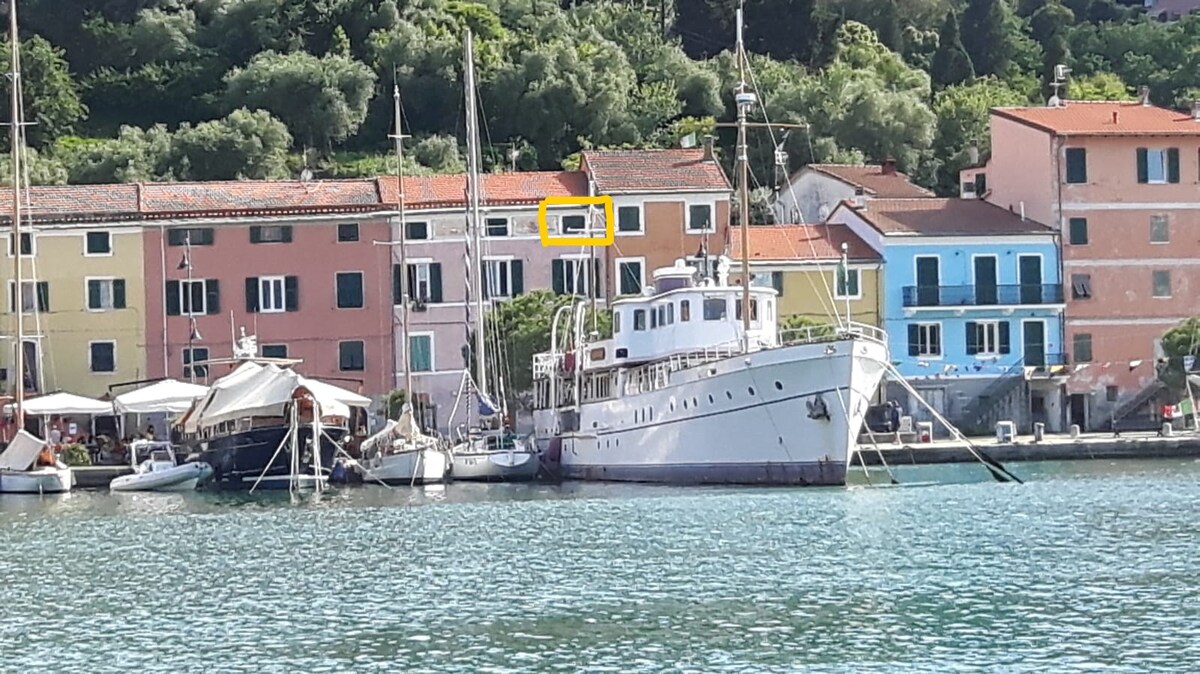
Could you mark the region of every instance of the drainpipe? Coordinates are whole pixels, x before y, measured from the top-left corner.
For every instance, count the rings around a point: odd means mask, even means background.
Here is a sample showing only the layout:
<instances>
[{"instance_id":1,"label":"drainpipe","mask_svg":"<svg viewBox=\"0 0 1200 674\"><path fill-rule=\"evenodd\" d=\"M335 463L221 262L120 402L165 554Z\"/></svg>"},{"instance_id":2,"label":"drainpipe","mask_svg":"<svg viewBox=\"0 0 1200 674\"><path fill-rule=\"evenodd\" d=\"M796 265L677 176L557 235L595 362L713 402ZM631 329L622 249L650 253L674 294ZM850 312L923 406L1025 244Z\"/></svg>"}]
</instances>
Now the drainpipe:
<instances>
[{"instance_id":1,"label":"drainpipe","mask_svg":"<svg viewBox=\"0 0 1200 674\"><path fill-rule=\"evenodd\" d=\"M1052 140L1055 189L1056 194L1054 215L1057 225L1054 229L1054 244L1058 254L1059 279L1063 294L1064 308L1069 298L1065 270L1065 259L1062 232L1063 218L1061 157L1065 143L1065 138L1053 136ZM1068 353L1066 340L1067 328L1067 311L1065 307L1060 316L1060 348L1064 353ZM1060 405L1063 411L1064 421L1069 422L1070 397L1067 392L1067 385L1064 384L1060 396ZM1068 369L1068 382L1073 370L1072 363L1063 363ZM1084 421L1086 426L1090 411L1085 409Z\"/></svg>"}]
</instances>

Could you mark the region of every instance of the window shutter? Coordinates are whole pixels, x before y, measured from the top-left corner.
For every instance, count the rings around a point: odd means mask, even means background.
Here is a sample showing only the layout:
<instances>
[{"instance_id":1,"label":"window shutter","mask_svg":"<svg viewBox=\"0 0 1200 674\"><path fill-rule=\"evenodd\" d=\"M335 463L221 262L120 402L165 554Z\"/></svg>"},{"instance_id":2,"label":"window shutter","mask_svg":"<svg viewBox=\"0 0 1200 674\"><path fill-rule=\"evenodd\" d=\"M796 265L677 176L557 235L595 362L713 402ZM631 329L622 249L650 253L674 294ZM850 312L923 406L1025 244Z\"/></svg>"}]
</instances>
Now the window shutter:
<instances>
[{"instance_id":1,"label":"window shutter","mask_svg":"<svg viewBox=\"0 0 1200 674\"><path fill-rule=\"evenodd\" d=\"M290 225L286 225L281 227L281 241L285 243L291 243L293 240L293 227Z\"/></svg>"},{"instance_id":2,"label":"window shutter","mask_svg":"<svg viewBox=\"0 0 1200 674\"><path fill-rule=\"evenodd\" d=\"M124 279L114 279L112 291L113 295L113 309L122 309L126 308L126 283Z\"/></svg>"},{"instance_id":3,"label":"window shutter","mask_svg":"<svg viewBox=\"0 0 1200 674\"><path fill-rule=\"evenodd\" d=\"M258 277L247 277L245 281L246 309L247 313L257 313L260 309L259 293L260 287L260 282Z\"/></svg>"},{"instance_id":4,"label":"window shutter","mask_svg":"<svg viewBox=\"0 0 1200 674\"><path fill-rule=\"evenodd\" d=\"M183 230L177 229L169 229L167 232L167 242L169 246L179 246L184 244Z\"/></svg>"},{"instance_id":5,"label":"window shutter","mask_svg":"<svg viewBox=\"0 0 1200 674\"><path fill-rule=\"evenodd\" d=\"M1147 148L1137 148L1136 152L1137 162L1137 182L1143 184L1148 183L1148 152Z\"/></svg>"},{"instance_id":6,"label":"window shutter","mask_svg":"<svg viewBox=\"0 0 1200 674\"><path fill-rule=\"evenodd\" d=\"M1180 183L1180 157L1178 148L1171 148L1167 150L1167 171L1169 183Z\"/></svg>"},{"instance_id":7,"label":"window shutter","mask_svg":"<svg viewBox=\"0 0 1200 674\"><path fill-rule=\"evenodd\" d=\"M427 300L431 303L442 303L443 297L441 263L432 263L429 265L430 273L430 296Z\"/></svg>"},{"instance_id":8,"label":"window shutter","mask_svg":"<svg viewBox=\"0 0 1200 674\"><path fill-rule=\"evenodd\" d=\"M1010 325L1008 321L1003 321L998 324L999 340L999 350L1001 354L1009 354L1011 350L1010 339Z\"/></svg>"},{"instance_id":9,"label":"window shutter","mask_svg":"<svg viewBox=\"0 0 1200 674\"><path fill-rule=\"evenodd\" d=\"M178 280L168 280L165 285L165 289L166 311L168 316L176 316L181 315L180 296L180 285Z\"/></svg>"},{"instance_id":10,"label":"window shutter","mask_svg":"<svg viewBox=\"0 0 1200 674\"><path fill-rule=\"evenodd\" d=\"M399 306L402 301L403 290L401 266L398 264L392 264L392 286L393 306ZM411 284L412 272L412 268L409 264L408 269L409 280Z\"/></svg>"},{"instance_id":11,"label":"window shutter","mask_svg":"<svg viewBox=\"0 0 1200 674\"><path fill-rule=\"evenodd\" d=\"M978 333L978 323L969 320L966 324L966 353L969 355L974 355L979 353Z\"/></svg>"},{"instance_id":12,"label":"window shutter","mask_svg":"<svg viewBox=\"0 0 1200 674\"><path fill-rule=\"evenodd\" d=\"M595 299L601 297L601 268L600 261L598 258L592 260L592 272L590 281L592 295Z\"/></svg>"},{"instance_id":13,"label":"window shutter","mask_svg":"<svg viewBox=\"0 0 1200 674\"><path fill-rule=\"evenodd\" d=\"M920 352L919 341L920 327L916 324L908 324L908 352L909 356L918 356Z\"/></svg>"},{"instance_id":14,"label":"window shutter","mask_svg":"<svg viewBox=\"0 0 1200 674\"><path fill-rule=\"evenodd\" d=\"M48 282L40 281L35 285L37 310L40 312L50 312L49 291Z\"/></svg>"},{"instance_id":15,"label":"window shutter","mask_svg":"<svg viewBox=\"0 0 1200 674\"><path fill-rule=\"evenodd\" d=\"M213 245L214 241L214 228L205 228L200 230L199 231L199 238L201 245Z\"/></svg>"},{"instance_id":16,"label":"window shutter","mask_svg":"<svg viewBox=\"0 0 1200 674\"><path fill-rule=\"evenodd\" d=\"M284 281L285 307L285 311L290 312L294 312L298 311L299 298L298 285L298 276L285 276Z\"/></svg>"},{"instance_id":17,"label":"window shutter","mask_svg":"<svg viewBox=\"0 0 1200 674\"><path fill-rule=\"evenodd\" d=\"M784 293L784 283L783 272L771 272L771 281L772 287L776 290L779 297L782 297Z\"/></svg>"},{"instance_id":18,"label":"window shutter","mask_svg":"<svg viewBox=\"0 0 1200 674\"><path fill-rule=\"evenodd\" d=\"M87 284L88 288L88 309L97 309L101 308L101 281L89 280Z\"/></svg>"},{"instance_id":19,"label":"window shutter","mask_svg":"<svg viewBox=\"0 0 1200 674\"><path fill-rule=\"evenodd\" d=\"M254 244L261 243L262 239L262 230L261 226L251 226L249 233L250 239L250 243Z\"/></svg>"},{"instance_id":20,"label":"window shutter","mask_svg":"<svg viewBox=\"0 0 1200 674\"><path fill-rule=\"evenodd\" d=\"M205 282L206 290L206 313L212 315L220 313L219 284L218 280L214 279L210 279Z\"/></svg>"},{"instance_id":21,"label":"window shutter","mask_svg":"<svg viewBox=\"0 0 1200 674\"><path fill-rule=\"evenodd\" d=\"M553 292L560 295L566 293L565 271L564 260L557 259L552 261L552 288Z\"/></svg>"},{"instance_id":22,"label":"window shutter","mask_svg":"<svg viewBox=\"0 0 1200 674\"><path fill-rule=\"evenodd\" d=\"M511 277L512 275L510 290L513 297L520 295L524 292L524 284L523 261L519 259L515 259L511 261Z\"/></svg>"},{"instance_id":23,"label":"window shutter","mask_svg":"<svg viewBox=\"0 0 1200 674\"><path fill-rule=\"evenodd\" d=\"M484 261L482 267L482 280L481 284L482 296L485 300L490 299L491 295L491 290L493 282L492 275L492 265L488 261Z\"/></svg>"}]
</instances>

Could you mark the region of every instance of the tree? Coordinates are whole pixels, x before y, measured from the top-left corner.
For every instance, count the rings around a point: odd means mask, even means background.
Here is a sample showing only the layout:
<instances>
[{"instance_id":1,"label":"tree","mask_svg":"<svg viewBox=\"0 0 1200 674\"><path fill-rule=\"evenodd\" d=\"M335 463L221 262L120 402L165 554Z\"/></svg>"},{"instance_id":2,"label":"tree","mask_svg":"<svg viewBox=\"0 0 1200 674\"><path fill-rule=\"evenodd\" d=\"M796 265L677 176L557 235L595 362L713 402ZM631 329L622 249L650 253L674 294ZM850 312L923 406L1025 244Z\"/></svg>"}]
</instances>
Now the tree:
<instances>
[{"instance_id":1,"label":"tree","mask_svg":"<svg viewBox=\"0 0 1200 674\"><path fill-rule=\"evenodd\" d=\"M117 137L112 139L85 139L66 137L58 140L53 149L53 156L63 162L67 169L70 184L97 184L123 182L141 182L171 179L170 165L171 135L165 126L158 125L146 130L134 127L122 127Z\"/></svg>"},{"instance_id":2,"label":"tree","mask_svg":"<svg viewBox=\"0 0 1200 674\"><path fill-rule=\"evenodd\" d=\"M1007 0L968 0L962 16L960 33L969 36L964 46L977 74L1003 76L1009 68L1014 51L1015 20Z\"/></svg>"},{"instance_id":3,"label":"tree","mask_svg":"<svg viewBox=\"0 0 1200 674\"><path fill-rule=\"evenodd\" d=\"M961 83L974 78L975 72L969 56L962 43L959 32L959 22L957 16L952 12L947 16L942 29L939 45L933 57L930 70L931 77L934 83L943 87Z\"/></svg>"},{"instance_id":4,"label":"tree","mask_svg":"<svg viewBox=\"0 0 1200 674\"><path fill-rule=\"evenodd\" d=\"M973 163L973 154L986 155L990 148L989 110L994 107L1023 105L1029 102L1026 96L993 77L987 77L965 84L946 87L935 96L933 110L937 120L933 154L941 164L937 167L935 189L942 196L954 196L958 194L958 172Z\"/></svg>"},{"instance_id":5,"label":"tree","mask_svg":"<svg viewBox=\"0 0 1200 674\"><path fill-rule=\"evenodd\" d=\"M246 67L232 70L226 77L227 88L226 99L234 108L263 109L284 122L294 135L318 149L329 152L334 142L344 140L358 129L366 117L368 104L374 94L375 76L367 66L348 57L335 55L319 57L303 53L282 54L265 52L254 57Z\"/></svg>"},{"instance_id":6,"label":"tree","mask_svg":"<svg viewBox=\"0 0 1200 674\"><path fill-rule=\"evenodd\" d=\"M22 165L31 185L61 185L68 183L69 175L63 163L49 153L41 153L31 148L26 150ZM11 188L12 184L12 173L10 153L0 154L0 183Z\"/></svg>"},{"instance_id":7,"label":"tree","mask_svg":"<svg viewBox=\"0 0 1200 674\"><path fill-rule=\"evenodd\" d=\"M78 86L71 76L62 50L37 35L20 44L21 79L25 121L34 124L26 128L26 137L31 145L41 147L59 136L71 134L78 123L86 117L87 111L80 98ZM9 42L0 41L5 72L11 70ZM6 102L11 94L11 80L4 77L0 90ZM0 119L6 124L12 121L9 106L4 104L0 113ZM5 131L3 143L3 147L8 147L8 135Z\"/></svg>"},{"instance_id":8,"label":"tree","mask_svg":"<svg viewBox=\"0 0 1200 674\"><path fill-rule=\"evenodd\" d=\"M1200 317L1192 317L1166 332L1162 338L1162 350L1167 362L1159 364L1158 372L1160 380L1176 391L1186 390L1185 385L1184 356L1200 356Z\"/></svg>"},{"instance_id":9,"label":"tree","mask_svg":"<svg viewBox=\"0 0 1200 674\"><path fill-rule=\"evenodd\" d=\"M195 126L183 124L171 139L171 155L176 177L185 180L275 179L288 176L287 153L292 143L292 138L285 125L262 109L252 112L243 108L235 111L223 119L202 123Z\"/></svg>"},{"instance_id":10,"label":"tree","mask_svg":"<svg viewBox=\"0 0 1200 674\"><path fill-rule=\"evenodd\" d=\"M1111 101L1134 100L1129 87L1117 76L1111 73L1103 72L1070 79L1067 97L1072 100L1095 101Z\"/></svg>"}]
</instances>

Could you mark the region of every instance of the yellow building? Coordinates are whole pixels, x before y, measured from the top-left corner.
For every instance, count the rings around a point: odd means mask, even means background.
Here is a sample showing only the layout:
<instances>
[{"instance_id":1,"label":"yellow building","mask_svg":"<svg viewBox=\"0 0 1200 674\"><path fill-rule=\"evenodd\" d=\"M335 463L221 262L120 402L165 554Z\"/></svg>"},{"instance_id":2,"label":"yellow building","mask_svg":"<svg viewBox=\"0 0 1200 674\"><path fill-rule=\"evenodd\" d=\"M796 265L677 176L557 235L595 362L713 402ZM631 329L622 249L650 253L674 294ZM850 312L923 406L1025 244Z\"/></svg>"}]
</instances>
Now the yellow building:
<instances>
[{"instance_id":1,"label":"yellow building","mask_svg":"<svg viewBox=\"0 0 1200 674\"><path fill-rule=\"evenodd\" d=\"M781 323L794 315L820 322L835 323L849 311L854 321L881 327L881 256L845 225L813 225L749 226L749 255L754 284L773 286L779 293L779 314ZM741 232L735 228L731 233L730 253L734 263L732 276L736 279L741 259ZM844 278L839 270L844 246L849 269Z\"/></svg>"},{"instance_id":2,"label":"yellow building","mask_svg":"<svg viewBox=\"0 0 1200 674\"><path fill-rule=\"evenodd\" d=\"M31 209L34 226L23 225L21 246L24 286L24 322L26 365L26 390L32 393L60 390L95 398L107 393L111 384L145 378L145 323L142 227L117 211L125 211L122 197L136 185L104 186L107 193L99 193L96 188L57 188L52 201L42 187L32 190ZM1 277L5 279L4 332L6 346L0 350L6 394L12 392L17 379L13 367L16 327L15 244L5 221ZM102 197L95 215L81 217L81 202L96 201L98 193ZM72 223L61 215L70 207ZM132 209L136 212L136 196L132 196Z\"/></svg>"}]
</instances>

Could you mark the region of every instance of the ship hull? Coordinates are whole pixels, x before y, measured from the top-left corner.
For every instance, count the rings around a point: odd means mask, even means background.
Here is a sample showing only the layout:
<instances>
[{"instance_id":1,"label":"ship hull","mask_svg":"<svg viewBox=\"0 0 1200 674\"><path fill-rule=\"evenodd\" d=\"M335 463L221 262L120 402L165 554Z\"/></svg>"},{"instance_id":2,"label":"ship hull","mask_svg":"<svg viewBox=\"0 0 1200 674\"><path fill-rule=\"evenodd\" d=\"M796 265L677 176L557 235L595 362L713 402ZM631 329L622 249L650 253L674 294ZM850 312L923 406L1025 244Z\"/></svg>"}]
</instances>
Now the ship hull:
<instances>
[{"instance_id":1,"label":"ship hull","mask_svg":"<svg viewBox=\"0 0 1200 674\"><path fill-rule=\"evenodd\" d=\"M213 467L213 476L201 487L219 490L249 490L258 482L257 490L289 488L292 460L289 445L283 445L289 426L283 425L255 429L211 438L203 441L199 459ZM320 460L323 472L327 475L339 450L330 439L340 442L347 430L335 427L323 427L323 432L330 437L322 437L320 444ZM302 455L301 474L313 475L313 463L305 448L313 434L310 426L299 426L299 445Z\"/></svg>"},{"instance_id":2,"label":"ship hull","mask_svg":"<svg viewBox=\"0 0 1200 674\"><path fill-rule=\"evenodd\" d=\"M564 414L546 409L535 412L535 430L540 448L549 456L558 456L561 476L567 479L693 484L844 486L847 466L869 404L877 391L888 363L887 346L873 340L855 337L835 341L793 345L731 357L669 372L667 385L644 393L624 385L616 398L580 405L577 430L562 433Z\"/></svg>"}]
</instances>

